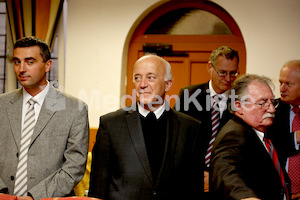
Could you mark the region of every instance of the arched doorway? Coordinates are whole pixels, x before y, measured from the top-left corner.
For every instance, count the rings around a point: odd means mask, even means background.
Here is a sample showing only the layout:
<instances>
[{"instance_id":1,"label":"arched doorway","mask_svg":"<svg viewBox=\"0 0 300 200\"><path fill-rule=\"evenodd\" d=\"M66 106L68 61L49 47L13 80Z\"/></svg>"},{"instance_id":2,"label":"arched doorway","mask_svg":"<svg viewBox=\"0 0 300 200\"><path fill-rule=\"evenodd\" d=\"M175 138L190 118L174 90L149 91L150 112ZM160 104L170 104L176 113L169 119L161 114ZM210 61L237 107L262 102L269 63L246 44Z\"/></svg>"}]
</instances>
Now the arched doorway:
<instances>
[{"instance_id":1,"label":"arched doorway","mask_svg":"<svg viewBox=\"0 0 300 200\"><path fill-rule=\"evenodd\" d=\"M243 75L246 71L246 52L243 38L238 26L233 18L222 8L213 2L207 1L202 1L188 0L186 1L169 1L159 6L149 13L138 25L131 39L129 46L127 65L127 81L126 94L131 95L134 88L133 81L133 66L136 60L147 52L153 52L163 57L170 62L174 79L171 91L167 92L169 96L178 94L180 89L186 86L205 82L209 80L209 75L207 71L207 64L211 51L220 46L227 45L238 51L240 57L239 72ZM176 99L172 99L169 103L173 107ZM129 105L133 102L128 102L125 104Z\"/></svg>"}]
</instances>

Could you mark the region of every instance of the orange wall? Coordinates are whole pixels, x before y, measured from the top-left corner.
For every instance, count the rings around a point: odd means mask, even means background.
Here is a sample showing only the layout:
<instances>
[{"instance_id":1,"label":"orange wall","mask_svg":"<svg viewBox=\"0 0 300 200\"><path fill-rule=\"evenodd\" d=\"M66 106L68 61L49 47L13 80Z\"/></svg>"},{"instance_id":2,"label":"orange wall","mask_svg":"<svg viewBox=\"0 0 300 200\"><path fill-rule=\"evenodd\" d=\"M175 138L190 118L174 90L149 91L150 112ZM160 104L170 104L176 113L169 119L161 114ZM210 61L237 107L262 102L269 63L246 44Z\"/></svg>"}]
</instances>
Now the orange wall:
<instances>
[{"instance_id":1,"label":"orange wall","mask_svg":"<svg viewBox=\"0 0 300 200\"><path fill-rule=\"evenodd\" d=\"M90 132L89 145L89 152L91 152L96 140L96 138L97 130L99 129L95 128L90 128Z\"/></svg>"}]
</instances>

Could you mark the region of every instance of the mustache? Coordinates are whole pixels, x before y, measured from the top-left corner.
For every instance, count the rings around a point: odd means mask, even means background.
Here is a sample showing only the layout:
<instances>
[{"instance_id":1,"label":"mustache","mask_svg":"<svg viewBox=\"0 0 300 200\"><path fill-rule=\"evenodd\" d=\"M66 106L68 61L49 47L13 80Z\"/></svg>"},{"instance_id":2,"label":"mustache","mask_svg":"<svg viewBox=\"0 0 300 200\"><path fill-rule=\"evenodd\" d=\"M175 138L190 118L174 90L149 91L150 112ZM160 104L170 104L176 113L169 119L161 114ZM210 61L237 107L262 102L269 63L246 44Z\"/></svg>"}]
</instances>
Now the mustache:
<instances>
[{"instance_id":1,"label":"mustache","mask_svg":"<svg viewBox=\"0 0 300 200\"><path fill-rule=\"evenodd\" d=\"M144 94L145 92L145 90L143 89L141 89L139 90L138 91L139 94Z\"/></svg>"},{"instance_id":2,"label":"mustache","mask_svg":"<svg viewBox=\"0 0 300 200\"><path fill-rule=\"evenodd\" d=\"M275 114L271 113L265 113L262 117L262 119L269 118L269 117L274 118L275 116Z\"/></svg>"}]
</instances>

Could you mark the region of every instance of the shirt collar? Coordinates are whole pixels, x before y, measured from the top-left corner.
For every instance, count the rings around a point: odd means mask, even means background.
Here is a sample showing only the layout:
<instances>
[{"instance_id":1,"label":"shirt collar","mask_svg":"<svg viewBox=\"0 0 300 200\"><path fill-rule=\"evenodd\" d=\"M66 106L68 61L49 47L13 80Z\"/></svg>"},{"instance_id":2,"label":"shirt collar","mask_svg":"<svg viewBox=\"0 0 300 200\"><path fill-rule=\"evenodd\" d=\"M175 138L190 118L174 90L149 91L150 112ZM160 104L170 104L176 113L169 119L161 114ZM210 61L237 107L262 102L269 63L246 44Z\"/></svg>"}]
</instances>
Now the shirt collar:
<instances>
[{"instance_id":1,"label":"shirt collar","mask_svg":"<svg viewBox=\"0 0 300 200\"><path fill-rule=\"evenodd\" d=\"M294 106L290 104L291 111L294 107L298 107L296 106ZM300 108L300 105L297 106Z\"/></svg>"},{"instance_id":2,"label":"shirt collar","mask_svg":"<svg viewBox=\"0 0 300 200\"><path fill-rule=\"evenodd\" d=\"M154 111L154 113L157 119L159 119L165 110L166 110L165 107L166 106L165 101L159 108ZM143 116L145 117L151 112L147 110L142 106L138 103L138 112Z\"/></svg>"},{"instance_id":3,"label":"shirt collar","mask_svg":"<svg viewBox=\"0 0 300 200\"><path fill-rule=\"evenodd\" d=\"M256 133L260 140L263 141L264 135L264 133L253 128L253 129Z\"/></svg>"},{"instance_id":4,"label":"shirt collar","mask_svg":"<svg viewBox=\"0 0 300 200\"><path fill-rule=\"evenodd\" d=\"M213 88L212 86L212 82L210 79L209 84L209 89L211 98L212 98L216 95L220 96L221 98L222 96L221 101L227 101L228 97L228 92L230 91L227 91L221 94L217 94Z\"/></svg>"},{"instance_id":5,"label":"shirt collar","mask_svg":"<svg viewBox=\"0 0 300 200\"><path fill-rule=\"evenodd\" d=\"M23 86L23 102L27 103L29 99L34 98L36 101L40 106L42 105L47 93L48 93L50 86L49 82L47 80L47 84L45 88L39 93L36 96L32 97L24 88Z\"/></svg>"}]
</instances>

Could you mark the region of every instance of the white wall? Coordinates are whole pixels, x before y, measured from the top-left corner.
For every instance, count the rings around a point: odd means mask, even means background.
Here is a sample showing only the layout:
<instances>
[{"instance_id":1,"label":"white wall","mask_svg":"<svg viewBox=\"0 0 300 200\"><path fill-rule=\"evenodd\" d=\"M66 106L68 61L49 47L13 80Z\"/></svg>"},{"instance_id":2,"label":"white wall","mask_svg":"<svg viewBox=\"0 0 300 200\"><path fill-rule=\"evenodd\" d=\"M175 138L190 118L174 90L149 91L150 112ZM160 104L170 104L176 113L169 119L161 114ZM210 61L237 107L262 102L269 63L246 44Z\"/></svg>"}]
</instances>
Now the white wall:
<instances>
[{"instance_id":1,"label":"white wall","mask_svg":"<svg viewBox=\"0 0 300 200\"><path fill-rule=\"evenodd\" d=\"M218 4L230 13L239 26L243 35L245 43L247 55L247 73L255 73L268 76L272 79L275 84L275 93L276 97L279 97L279 81L278 83L279 72L283 64L287 61L293 59L300 59L300 52L299 48L300 42L300 27L299 23L300 15L300 0L249 0L214 0L214 2Z\"/></svg>"},{"instance_id":2,"label":"white wall","mask_svg":"<svg viewBox=\"0 0 300 200\"><path fill-rule=\"evenodd\" d=\"M68 0L68 14L66 56L65 91L70 94L84 100L89 106L90 127L97 128L99 123L99 116L115 110L119 108L120 104L119 100L122 92L125 87L125 71L121 69L125 62L123 58L126 53L128 42L127 38L131 36L131 28L136 26L136 23L142 18L141 15L149 12L150 7L154 7L162 1L153 0ZM290 59L299 59L300 27L298 22L300 18L300 1L298 0L224 0L213 0L230 13L236 21L242 32L246 44L247 58L247 72L267 75L275 81L276 85L275 95L279 96L277 80L280 68L284 62Z\"/></svg>"}]
</instances>

